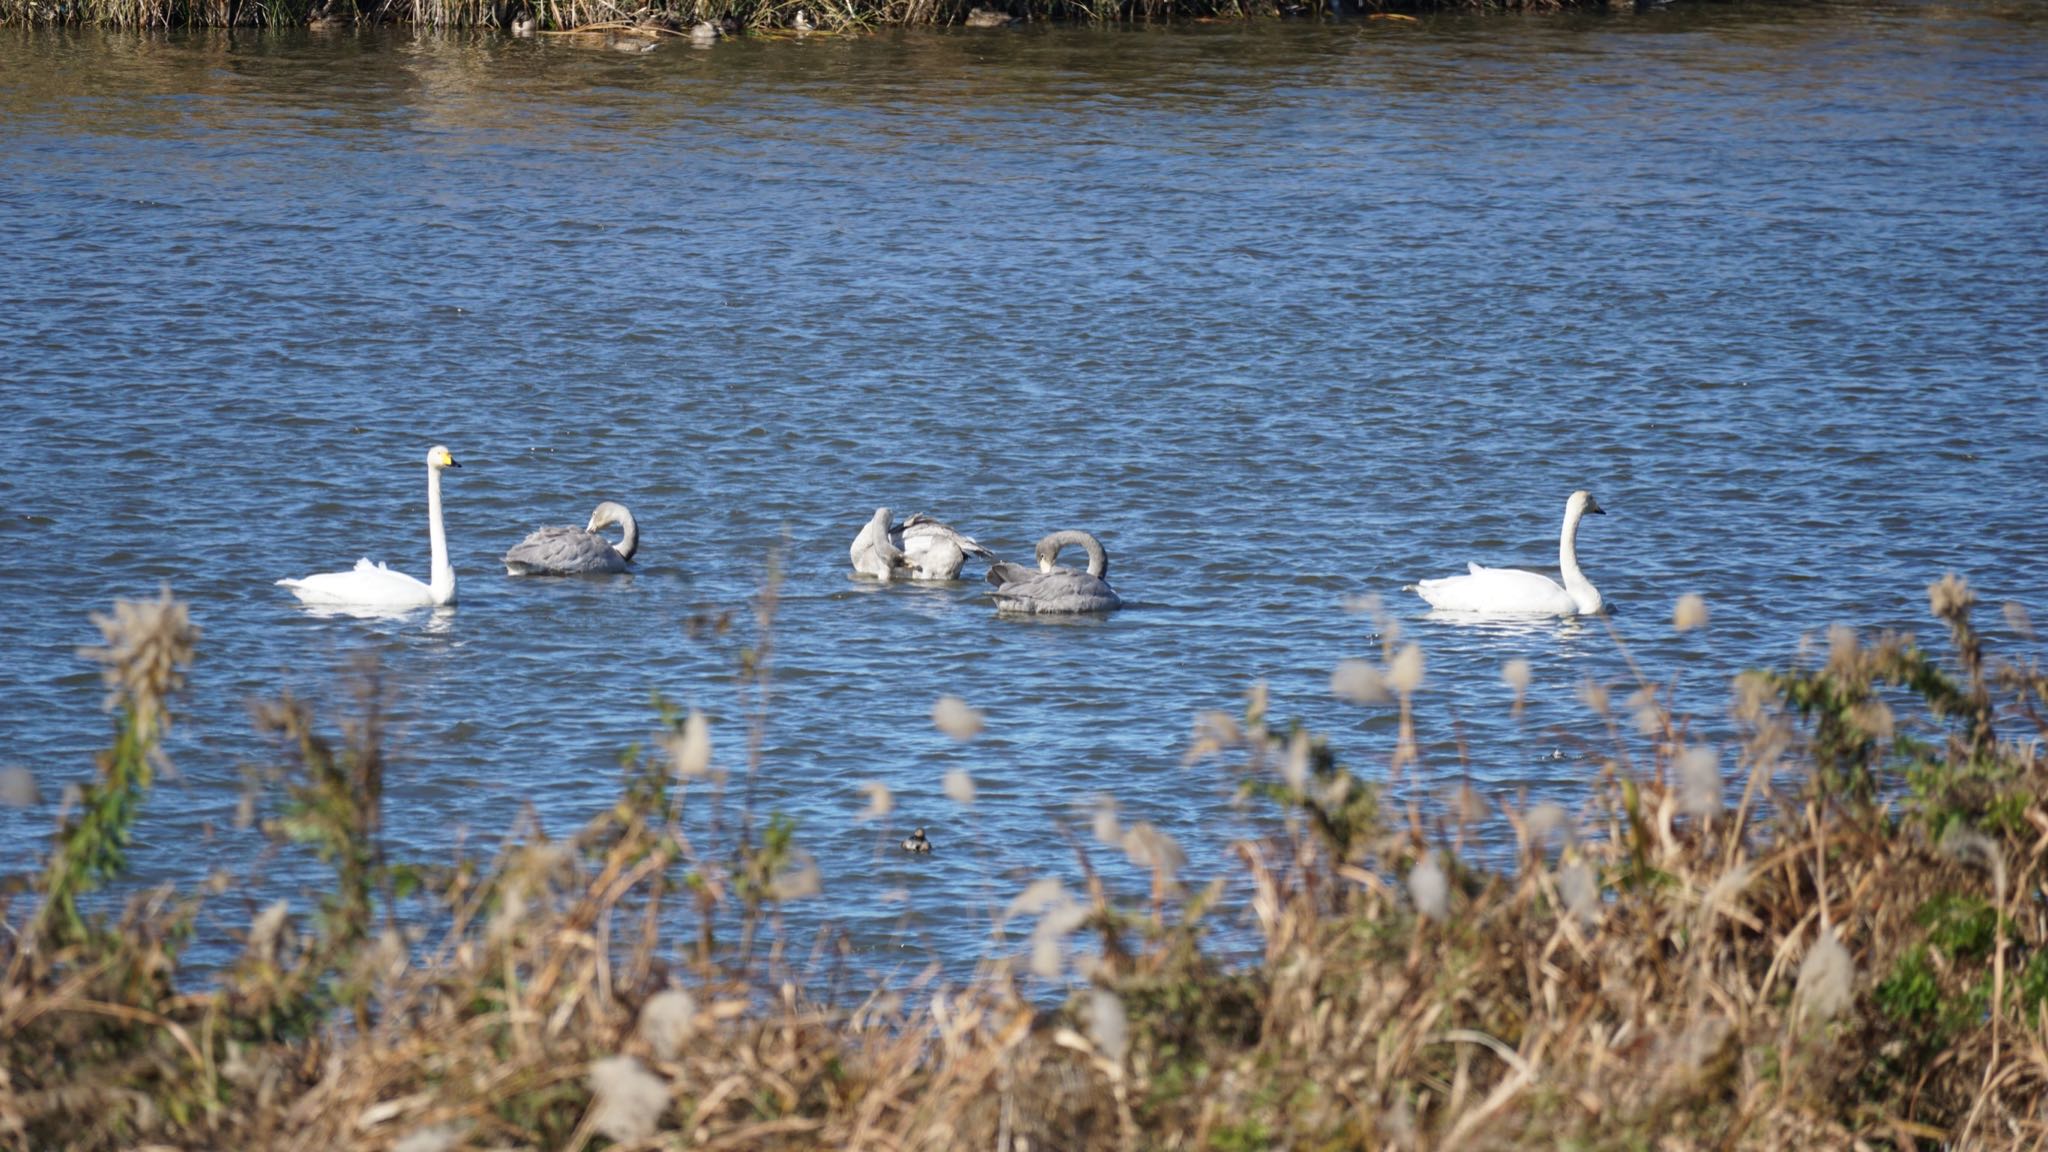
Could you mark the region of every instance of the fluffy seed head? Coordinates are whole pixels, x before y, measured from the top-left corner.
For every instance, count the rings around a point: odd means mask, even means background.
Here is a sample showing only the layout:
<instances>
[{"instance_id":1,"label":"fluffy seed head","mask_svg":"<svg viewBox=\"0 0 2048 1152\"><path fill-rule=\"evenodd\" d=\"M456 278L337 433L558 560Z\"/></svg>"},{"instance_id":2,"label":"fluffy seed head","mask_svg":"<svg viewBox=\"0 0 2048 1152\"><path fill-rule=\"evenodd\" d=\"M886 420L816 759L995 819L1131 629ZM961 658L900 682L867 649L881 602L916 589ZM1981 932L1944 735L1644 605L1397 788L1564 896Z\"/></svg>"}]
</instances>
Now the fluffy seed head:
<instances>
[{"instance_id":1,"label":"fluffy seed head","mask_svg":"<svg viewBox=\"0 0 2048 1152\"><path fill-rule=\"evenodd\" d=\"M1089 1039L1102 1054L1114 1063L1121 1064L1128 1051L1128 1018L1123 1002L1114 993L1101 989L1091 990L1088 1007L1087 1027Z\"/></svg>"},{"instance_id":2,"label":"fluffy seed head","mask_svg":"<svg viewBox=\"0 0 2048 1152\"><path fill-rule=\"evenodd\" d=\"M1532 670L1529 661L1523 658L1511 658L1502 664L1502 679L1514 692L1514 714L1519 715L1523 709L1527 690L1531 681Z\"/></svg>"},{"instance_id":3,"label":"fluffy seed head","mask_svg":"<svg viewBox=\"0 0 2048 1152\"><path fill-rule=\"evenodd\" d=\"M1131 826L1125 833L1123 847L1132 863L1160 873L1170 879L1186 862L1186 856L1174 839L1149 822L1141 822Z\"/></svg>"},{"instance_id":4,"label":"fluffy seed head","mask_svg":"<svg viewBox=\"0 0 2048 1152\"><path fill-rule=\"evenodd\" d=\"M667 1083L631 1056L615 1056L592 1063L587 1083L593 1095L590 1119L593 1128L613 1142L630 1143L646 1139L655 1132L661 1116L668 1106L670 1095Z\"/></svg>"},{"instance_id":5,"label":"fluffy seed head","mask_svg":"<svg viewBox=\"0 0 2048 1152\"><path fill-rule=\"evenodd\" d=\"M278 950L288 924L290 905L288 900L280 899L268 906L252 920L244 952L246 956L266 964L276 965Z\"/></svg>"},{"instance_id":6,"label":"fluffy seed head","mask_svg":"<svg viewBox=\"0 0 2048 1152\"><path fill-rule=\"evenodd\" d=\"M676 775L685 780L706 777L710 771L712 751L707 722L701 711L693 708L688 715L680 732L671 736L669 743L670 754Z\"/></svg>"},{"instance_id":7,"label":"fluffy seed head","mask_svg":"<svg viewBox=\"0 0 2048 1152\"><path fill-rule=\"evenodd\" d=\"M1578 692L1579 698L1590 710L1602 716L1609 715L1611 708L1609 690L1605 685L1589 678L1581 682Z\"/></svg>"},{"instance_id":8,"label":"fluffy seed head","mask_svg":"<svg viewBox=\"0 0 2048 1152\"><path fill-rule=\"evenodd\" d=\"M1411 642L1399 651L1390 663L1386 677L1387 684L1397 694L1404 697L1412 695L1424 681L1424 655L1418 644Z\"/></svg>"},{"instance_id":9,"label":"fluffy seed head","mask_svg":"<svg viewBox=\"0 0 2048 1152\"><path fill-rule=\"evenodd\" d=\"M27 768L18 766L0 767L0 806L27 807L39 802L39 790L35 777Z\"/></svg>"},{"instance_id":10,"label":"fluffy seed head","mask_svg":"<svg viewBox=\"0 0 2048 1152\"><path fill-rule=\"evenodd\" d=\"M955 768L946 772L943 779L943 787L946 795L954 802L964 806L973 804L977 794L975 784L970 774L965 769Z\"/></svg>"},{"instance_id":11,"label":"fluffy seed head","mask_svg":"<svg viewBox=\"0 0 2048 1152\"><path fill-rule=\"evenodd\" d=\"M1975 594L1969 587L1967 581L1952 572L1928 587L1931 610L1935 616L1946 618L1950 616L1967 614L1976 602Z\"/></svg>"},{"instance_id":12,"label":"fluffy seed head","mask_svg":"<svg viewBox=\"0 0 2048 1152\"><path fill-rule=\"evenodd\" d=\"M451 1152L461 1146L471 1127L467 1121L440 1124L414 1130L392 1145L391 1152Z\"/></svg>"},{"instance_id":13,"label":"fluffy seed head","mask_svg":"<svg viewBox=\"0 0 2048 1152\"><path fill-rule=\"evenodd\" d=\"M1437 859L1437 853L1432 850L1423 855L1409 873L1407 884L1411 897L1419 912L1428 919L1440 922L1448 917L1448 880Z\"/></svg>"},{"instance_id":14,"label":"fluffy seed head","mask_svg":"<svg viewBox=\"0 0 2048 1152\"><path fill-rule=\"evenodd\" d=\"M1810 1019L1819 1022L1830 1020L1848 1008L1852 1004L1855 969L1853 959L1831 928L1823 931L1803 961L1796 982L1794 998L1796 1006Z\"/></svg>"},{"instance_id":15,"label":"fluffy seed head","mask_svg":"<svg viewBox=\"0 0 2048 1152\"><path fill-rule=\"evenodd\" d=\"M1572 833L1570 816L1561 805L1551 802L1544 802L1531 807L1523 817L1523 822L1528 848L1539 852L1547 850L1553 839L1562 837L1568 840Z\"/></svg>"},{"instance_id":16,"label":"fluffy seed head","mask_svg":"<svg viewBox=\"0 0 2048 1152\"><path fill-rule=\"evenodd\" d=\"M1676 631L1683 632L1705 627L1708 621L1708 610L1703 597L1694 593L1687 593L1678 598L1674 610L1673 624Z\"/></svg>"},{"instance_id":17,"label":"fluffy seed head","mask_svg":"<svg viewBox=\"0 0 2048 1152\"><path fill-rule=\"evenodd\" d=\"M868 821L877 820L887 817L894 809L893 794L884 782L870 781L860 785L859 790L868 797L868 804L859 818Z\"/></svg>"},{"instance_id":18,"label":"fluffy seed head","mask_svg":"<svg viewBox=\"0 0 2048 1152\"><path fill-rule=\"evenodd\" d=\"M1599 916L1600 892L1597 878L1591 866L1582 860L1574 859L1564 865L1557 874L1558 889L1566 911L1583 925L1589 925Z\"/></svg>"},{"instance_id":19,"label":"fluffy seed head","mask_svg":"<svg viewBox=\"0 0 2048 1152\"><path fill-rule=\"evenodd\" d=\"M1699 819L1708 819L1720 814L1723 804L1723 783L1720 771L1718 752L1710 746L1687 748L1678 758L1680 810Z\"/></svg>"},{"instance_id":20,"label":"fluffy seed head","mask_svg":"<svg viewBox=\"0 0 2048 1152\"><path fill-rule=\"evenodd\" d=\"M1337 663L1331 678L1331 692L1337 698L1359 704L1383 702L1390 698L1386 678L1377 667L1367 661L1348 659Z\"/></svg>"},{"instance_id":21,"label":"fluffy seed head","mask_svg":"<svg viewBox=\"0 0 2048 1152\"><path fill-rule=\"evenodd\" d=\"M1298 729L1290 739L1288 751L1280 762L1280 774L1289 787L1298 792L1304 789L1308 779L1311 756L1311 741L1306 731Z\"/></svg>"},{"instance_id":22,"label":"fluffy seed head","mask_svg":"<svg viewBox=\"0 0 2048 1152\"><path fill-rule=\"evenodd\" d=\"M958 697L947 695L938 698L934 705L932 715L933 723L938 730L958 741L964 742L971 741L984 727L983 713L970 707Z\"/></svg>"},{"instance_id":23,"label":"fluffy seed head","mask_svg":"<svg viewBox=\"0 0 2048 1152\"><path fill-rule=\"evenodd\" d=\"M638 1033L661 1061L673 1061L680 1055L684 1044L695 1031L696 1004L693 996L685 990L673 988L655 994L642 1008L637 1025Z\"/></svg>"},{"instance_id":24,"label":"fluffy seed head","mask_svg":"<svg viewBox=\"0 0 2048 1152\"><path fill-rule=\"evenodd\" d=\"M1108 846L1120 846L1122 841L1122 831L1118 820L1116 803L1112 797L1102 796L1097 799L1092 818L1093 833L1097 841Z\"/></svg>"}]
</instances>

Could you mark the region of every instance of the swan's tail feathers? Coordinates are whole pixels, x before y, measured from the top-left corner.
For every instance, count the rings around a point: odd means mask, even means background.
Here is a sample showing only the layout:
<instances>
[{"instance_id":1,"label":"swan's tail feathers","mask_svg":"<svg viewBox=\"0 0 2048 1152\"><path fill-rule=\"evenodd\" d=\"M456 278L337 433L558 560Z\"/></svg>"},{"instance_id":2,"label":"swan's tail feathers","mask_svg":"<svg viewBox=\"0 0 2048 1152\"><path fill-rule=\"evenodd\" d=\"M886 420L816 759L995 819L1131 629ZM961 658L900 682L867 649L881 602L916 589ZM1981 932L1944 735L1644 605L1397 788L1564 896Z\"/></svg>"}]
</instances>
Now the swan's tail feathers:
<instances>
[{"instance_id":1,"label":"swan's tail feathers","mask_svg":"<svg viewBox=\"0 0 2048 1152\"><path fill-rule=\"evenodd\" d=\"M1486 571L1484 567L1474 562L1468 562L1468 571L1470 575L1476 576L1480 575Z\"/></svg>"},{"instance_id":2,"label":"swan's tail feathers","mask_svg":"<svg viewBox=\"0 0 2048 1152\"><path fill-rule=\"evenodd\" d=\"M284 578L274 581L275 585L296 589L304 586L301 580L294 578Z\"/></svg>"},{"instance_id":3,"label":"swan's tail feathers","mask_svg":"<svg viewBox=\"0 0 2048 1152\"><path fill-rule=\"evenodd\" d=\"M968 555L993 562L998 559L994 553L971 538L962 537L962 549Z\"/></svg>"},{"instance_id":4,"label":"swan's tail feathers","mask_svg":"<svg viewBox=\"0 0 2048 1152\"><path fill-rule=\"evenodd\" d=\"M986 578L989 583L999 588L1005 585L1019 582L1037 574L1037 569L1014 563L998 561L990 565Z\"/></svg>"}]
</instances>

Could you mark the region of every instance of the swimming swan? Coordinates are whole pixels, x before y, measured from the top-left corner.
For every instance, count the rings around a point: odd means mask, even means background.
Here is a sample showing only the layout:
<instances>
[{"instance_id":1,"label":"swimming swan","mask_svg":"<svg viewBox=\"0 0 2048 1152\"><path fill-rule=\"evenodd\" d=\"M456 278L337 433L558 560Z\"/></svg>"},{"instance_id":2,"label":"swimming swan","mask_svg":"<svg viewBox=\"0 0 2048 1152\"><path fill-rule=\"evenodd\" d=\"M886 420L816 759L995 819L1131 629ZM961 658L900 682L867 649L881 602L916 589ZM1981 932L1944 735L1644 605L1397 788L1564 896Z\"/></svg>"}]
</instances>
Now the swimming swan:
<instances>
[{"instance_id":1,"label":"swimming swan","mask_svg":"<svg viewBox=\"0 0 2048 1152\"><path fill-rule=\"evenodd\" d=\"M638 545L637 523L629 510L618 502L605 501L596 506L585 529L554 525L537 529L502 557L509 575L550 575L613 574L627 571ZM622 529L622 541L615 546L599 533L600 528L618 524Z\"/></svg>"},{"instance_id":2,"label":"swimming swan","mask_svg":"<svg viewBox=\"0 0 2048 1152\"><path fill-rule=\"evenodd\" d=\"M994 562L994 554L967 536L927 515L916 513L900 525L892 525L890 509L881 507L857 536L850 549L850 558L857 573L886 581L898 578L945 581L956 580L969 554Z\"/></svg>"},{"instance_id":3,"label":"swimming swan","mask_svg":"<svg viewBox=\"0 0 2048 1152\"><path fill-rule=\"evenodd\" d=\"M987 576L988 582L997 587L993 595L999 612L1032 614L1075 614L1111 611L1122 606L1121 599L1107 582L1109 559L1101 543L1091 533L1075 530L1054 532L1041 539L1035 548L1038 569L1007 562L992 564ZM1071 544L1084 548L1089 558L1086 572L1057 567L1055 563L1063 546Z\"/></svg>"},{"instance_id":4,"label":"swimming swan","mask_svg":"<svg viewBox=\"0 0 2048 1152\"><path fill-rule=\"evenodd\" d=\"M450 605L456 602L456 578L449 560L443 524L440 482L443 469L460 467L445 446L436 446L427 452L428 480L428 505L431 557L431 584L363 558L351 571L311 575L302 579L280 579L276 583L290 589L300 600L310 605L366 607L394 609Z\"/></svg>"},{"instance_id":5,"label":"swimming swan","mask_svg":"<svg viewBox=\"0 0 2048 1152\"><path fill-rule=\"evenodd\" d=\"M1543 575L1525 570L1483 567L1473 562L1468 575L1421 581L1413 587L1432 607L1439 610L1497 614L1545 615L1588 615L1600 613L1603 605L1601 594L1579 569L1574 546L1580 522L1585 513L1605 514L1588 490L1578 490L1568 498L1560 540L1560 568L1564 579L1563 586Z\"/></svg>"}]
</instances>

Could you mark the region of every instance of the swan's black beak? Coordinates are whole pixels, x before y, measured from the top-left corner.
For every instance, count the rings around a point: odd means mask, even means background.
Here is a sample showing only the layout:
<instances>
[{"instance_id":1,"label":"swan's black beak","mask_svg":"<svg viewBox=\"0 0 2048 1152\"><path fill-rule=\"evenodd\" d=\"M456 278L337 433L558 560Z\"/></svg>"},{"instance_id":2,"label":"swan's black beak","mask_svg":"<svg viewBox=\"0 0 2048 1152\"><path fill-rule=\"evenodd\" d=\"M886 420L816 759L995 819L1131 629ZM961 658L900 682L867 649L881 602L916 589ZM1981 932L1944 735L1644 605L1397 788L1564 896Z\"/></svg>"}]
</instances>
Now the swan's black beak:
<instances>
[{"instance_id":1,"label":"swan's black beak","mask_svg":"<svg viewBox=\"0 0 2048 1152\"><path fill-rule=\"evenodd\" d=\"M1605 514L1605 510L1599 504L1596 500L1589 498L1587 505L1586 511L1591 514Z\"/></svg>"}]
</instances>

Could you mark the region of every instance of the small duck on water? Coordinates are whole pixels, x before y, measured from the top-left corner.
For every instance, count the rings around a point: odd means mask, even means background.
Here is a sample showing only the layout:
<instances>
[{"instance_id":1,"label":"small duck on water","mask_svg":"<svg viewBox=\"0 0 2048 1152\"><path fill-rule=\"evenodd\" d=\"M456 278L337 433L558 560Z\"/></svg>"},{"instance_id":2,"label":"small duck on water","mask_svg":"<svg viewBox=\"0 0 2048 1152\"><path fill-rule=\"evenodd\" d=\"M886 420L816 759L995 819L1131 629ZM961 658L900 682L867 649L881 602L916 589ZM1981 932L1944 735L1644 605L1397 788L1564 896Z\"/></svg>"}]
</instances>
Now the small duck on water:
<instances>
[{"instance_id":1,"label":"small duck on water","mask_svg":"<svg viewBox=\"0 0 2048 1152\"><path fill-rule=\"evenodd\" d=\"M902 842L902 849L907 852L916 853L929 853L933 851L933 845L926 837L925 828L919 827L914 830L913 834Z\"/></svg>"}]
</instances>

